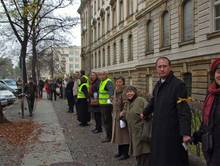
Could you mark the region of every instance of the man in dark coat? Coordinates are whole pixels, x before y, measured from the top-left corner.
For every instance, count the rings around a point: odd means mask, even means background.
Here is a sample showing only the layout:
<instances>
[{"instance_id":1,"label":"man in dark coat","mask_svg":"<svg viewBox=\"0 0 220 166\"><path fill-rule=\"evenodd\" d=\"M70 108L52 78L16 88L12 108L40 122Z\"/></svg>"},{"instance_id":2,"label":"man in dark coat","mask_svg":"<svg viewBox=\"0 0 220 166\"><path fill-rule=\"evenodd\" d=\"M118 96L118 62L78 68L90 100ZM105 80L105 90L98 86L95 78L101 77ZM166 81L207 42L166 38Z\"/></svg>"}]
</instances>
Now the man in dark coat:
<instances>
[{"instance_id":1,"label":"man in dark coat","mask_svg":"<svg viewBox=\"0 0 220 166\"><path fill-rule=\"evenodd\" d=\"M70 77L67 84L65 91L65 92L67 99L69 108L68 112L71 113L75 112L74 111L74 105L75 103L73 94L73 90L74 82L72 77Z\"/></svg>"},{"instance_id":2,"label":"man in dark coat","mask_svg":"<svg viewBox=\"0 0 220 166\"><path fill-rule=\"evenodd\" d=\"M187 94L186 90L185 85L182 81L176 78L171 70L171 63L169 59L165 57L159 57L156 62L156 69L159 75L160 79L156 84L153 92L153 96L151 100L141 116L143 118L145 118L153 112L152 140L152 166L189 166L186 144L190 141L191 129L191 112L189 107L187 103Z\"/></svg>"},{"instance_id":3,"label":"man in dark coat","mask_svg":"<svg viewBox=\"0 0 220 166\"><path fill-rule=\"evenodd\" d=\"M32 118L32 114L34 105L35 97L37 89L35 84L34 84L32 79L30 76L28 83L25 85L24 92L27 98L29 113L29 114Z\"/></svg>"}]
</instances>

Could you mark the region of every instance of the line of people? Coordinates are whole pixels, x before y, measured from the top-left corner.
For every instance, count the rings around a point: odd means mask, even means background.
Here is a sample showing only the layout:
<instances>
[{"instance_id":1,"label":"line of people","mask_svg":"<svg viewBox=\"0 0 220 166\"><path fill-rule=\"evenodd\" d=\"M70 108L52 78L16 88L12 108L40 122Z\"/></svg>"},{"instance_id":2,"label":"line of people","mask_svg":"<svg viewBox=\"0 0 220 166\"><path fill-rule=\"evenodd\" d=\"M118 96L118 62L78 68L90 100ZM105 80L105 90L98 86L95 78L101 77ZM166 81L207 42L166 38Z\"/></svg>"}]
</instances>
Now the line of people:
<instances>
[{"instance_id":1,"label":"line of people","mask_svg":"<svg viewBox=\"0 0 220 166\"><path fill-rule=\"evenodd\" d=\"M216 59L212 64L211 69L214 79L213 84L209 87L203 110L203 121L200 130L195 132L191 137L191 123L192 117L190 108L188 104L188 100L187 91L184 83L173 74L172 70L171 61L166 57L159 57L156 62L155 67L159 77L153 91L152 97L147 103L146 99L138 95L137 89L133 86L126 86L124 77L119 77L115 78L114 82L109 78L107 72L91 72L90 77L86 76L84 71L77 73L77 77L70 86L66 87L72 95L69 99L67 94L69 108L69 112L74 112L73 104L76 103L77 118L80 123L79 125L83 127L87 126L91 118L91 112L94 116L95 122L95 129L91 132L96 133L102 132L102 126L105 130L105 138L102 143L110 142L118 145L118 152L113 156L121 160L125 160L131 155L136 157L137 166L189 166L187 143L195 143L202 142L204 152L208 166L216 166L220 165L220 140L219 131L220 121L220 104L219 100L220 90L220 59Z\"/></svg>"}]
</instances>

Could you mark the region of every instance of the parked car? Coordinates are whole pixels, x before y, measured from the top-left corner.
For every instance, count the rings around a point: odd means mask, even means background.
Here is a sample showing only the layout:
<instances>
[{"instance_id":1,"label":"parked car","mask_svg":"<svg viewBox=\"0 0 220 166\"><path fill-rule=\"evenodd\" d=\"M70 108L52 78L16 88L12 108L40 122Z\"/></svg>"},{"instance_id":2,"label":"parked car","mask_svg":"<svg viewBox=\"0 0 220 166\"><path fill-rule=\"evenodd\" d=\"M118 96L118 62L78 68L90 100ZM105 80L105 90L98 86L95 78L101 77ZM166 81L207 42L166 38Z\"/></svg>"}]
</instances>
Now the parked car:
<instances>
[{"instance_id":1,"label":"parked car","mask_svg":"<svg viewBox=\"0 0 220 166\"><path fill-rule=\"evenodd\" d=\"M12 104L15 102L16 98L14 94L5 87L0 85L0 101L2 106Z\"/></svg>"},{"instance_id":2,"label":"parked car","mask_svg":"<svg viewBox=\"0 0 220 166\"><path fill-rule=\"evenodd\" d=\"M16 96L20 95L19 94L19 91L17 85L16 86L16 81L12 79L2 79L4 80L0 80L0 83L3 84L4 84L4 86Z\"/></svg>"}]
</instances>

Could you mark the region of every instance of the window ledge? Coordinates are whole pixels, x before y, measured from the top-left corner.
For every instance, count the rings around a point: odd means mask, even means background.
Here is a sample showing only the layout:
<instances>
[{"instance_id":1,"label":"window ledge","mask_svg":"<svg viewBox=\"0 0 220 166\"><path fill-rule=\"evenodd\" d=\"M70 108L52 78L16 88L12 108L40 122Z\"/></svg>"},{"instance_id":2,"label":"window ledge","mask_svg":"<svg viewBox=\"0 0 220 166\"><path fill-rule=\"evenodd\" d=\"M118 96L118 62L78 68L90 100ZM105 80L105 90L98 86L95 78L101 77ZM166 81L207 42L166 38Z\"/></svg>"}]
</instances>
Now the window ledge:
<instances>
[{"instance_id":1,"label":"window ledge","mask_svg":"<svg viewBox=\"0 0 220 166\"><path fill-rule=\"evenodd\" d=\"M146 55L149 55L154 53L154 51L152 50L150 51L146 51Z\"/></svg>"},{"instance_id":2,"label":"window ledge","mask_svg":"<svg viewBox=\"0 0 220 166\"><path fill-rule=\"evenodd\" d=\"M207 39L210 40L211 39L220 37L220 31L215 31L217 32L214 32L207 34Z\"/></svg>"},{"instance_id":3,"label":"window ledge","mask_svg":"<svg viewBox=\"0 0 220 166\"><path fill-rule=\"evenodd\" d=\"M179 42L179 47L181 47L187 45L194 44L195 43L195 39L193 37L193 39L185 41L183 41Z\"/></svg>"},{"instance_id":4,"label":"window ledge","mask_svg":"<svg viewBox=\"0 0 220 166\"><path fill-rule=\"evenodd\" d=\"M160 50L159 48L160 52L167 50L170 50L171 48L170 44L169 46L165 46L160 48Z\"/></svg>"}]
</instances>

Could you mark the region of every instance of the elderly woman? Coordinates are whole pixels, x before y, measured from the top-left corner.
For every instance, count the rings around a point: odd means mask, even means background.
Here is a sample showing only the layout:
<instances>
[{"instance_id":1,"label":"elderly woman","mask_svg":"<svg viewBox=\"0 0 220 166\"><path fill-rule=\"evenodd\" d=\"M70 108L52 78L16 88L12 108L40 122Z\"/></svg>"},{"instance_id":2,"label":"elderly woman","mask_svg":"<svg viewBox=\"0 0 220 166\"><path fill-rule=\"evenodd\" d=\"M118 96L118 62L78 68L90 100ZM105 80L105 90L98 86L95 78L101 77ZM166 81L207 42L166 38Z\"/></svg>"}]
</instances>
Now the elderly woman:
<instances>
[{"instance_id":1,"label":"elderly woman","mask_svg":"<svg viewBox=\"0 0 220 166\"><path fill-rule=\"evenodd\" d=\"M128 127L126 126L122 128L121 126L120 128L120 119L123 119L124 117L124 113L126 110L126 106L127 100L125 92L125 80L123 77L119 77L115 79L115 88L113 100L113 123L112 134L112 138L111 142L117 144L118 144L118 154L115 155L116 158L119 158L119 160L124 160L128 158L129 158L128 152L129 148L129 140ZM120 116L121 113L121 118Z\"/></svg>"},{"instance_id":2,"label":"elderly woman","mask_svg":"<svg viewBox=\"0 0 220 166\"><path fill-rule=\"evenodd\" d=\"M207 163L208 166L220 166L220 58L216 59L215 59L211 65L211 71L213 75L215 80L209 85L208 89L208 93L205 99L203 107L203 115L202 124L199 130L193 134L193 139L194 143L198 143L200 141L202 142L203 150Z\"/></svg>"},{"instance_id":3,"label":"elderly woman","mask_svg":"<svg viewBox=\"0 0 220 166\"><path fill-rule=\"evenodd\" d=\"M130 153L134 156L136 157L137 165L138 166L149 166L150 164L150 143L149 139L146 138L151 135L146 133L150 133L150 120L143 120L140 118L140 114L143 110L145 107L147 103L145 99L137 95L137 89L132 86L128 86L126 90L126 95L128 99L128 102L126 114L126 118L128 126L130 138Z\"/></svg>"}]
</instances>

